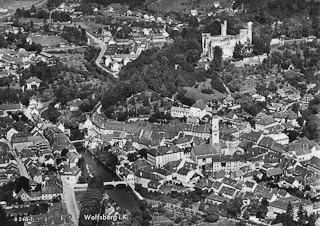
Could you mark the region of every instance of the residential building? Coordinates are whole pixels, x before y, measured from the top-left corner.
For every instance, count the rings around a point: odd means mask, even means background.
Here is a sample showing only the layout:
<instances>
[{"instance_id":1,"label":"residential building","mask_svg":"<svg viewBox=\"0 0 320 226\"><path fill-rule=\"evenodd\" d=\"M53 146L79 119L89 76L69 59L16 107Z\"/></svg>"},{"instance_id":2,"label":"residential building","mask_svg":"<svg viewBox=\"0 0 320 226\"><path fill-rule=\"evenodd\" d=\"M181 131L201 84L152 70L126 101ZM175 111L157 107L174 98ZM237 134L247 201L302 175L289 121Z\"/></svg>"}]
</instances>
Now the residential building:
<instances>
[{"instance_id":1,"label":"residential building","mask_svg":"<svg viewBox=\"0 0 320 226\"><path fill-rule=\"evenodd\" d=\"M176 146L172 146L168 147L167 146L163 146L161 147L155 148L148 150L147 155L147 161L152 165L158 166L162 167L163 166L169 162L175 161L183 159L184 155L184 151Z\"/></svg>"}]
</instances>

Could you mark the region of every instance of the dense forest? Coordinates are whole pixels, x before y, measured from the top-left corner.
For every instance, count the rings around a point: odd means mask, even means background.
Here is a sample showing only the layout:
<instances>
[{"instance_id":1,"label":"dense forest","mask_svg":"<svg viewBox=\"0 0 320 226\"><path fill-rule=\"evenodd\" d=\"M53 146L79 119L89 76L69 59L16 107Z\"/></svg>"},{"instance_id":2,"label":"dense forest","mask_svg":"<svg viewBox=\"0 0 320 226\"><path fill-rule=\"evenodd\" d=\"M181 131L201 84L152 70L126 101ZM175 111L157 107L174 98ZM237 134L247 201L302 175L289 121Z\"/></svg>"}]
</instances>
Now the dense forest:
<instances>
[{"instance_id":1,"label":"dense forest","mask_svg":"<svg viewBox=\"0 0 320 226\"><path fill-rule=\"evenodd\" d=\"M320 3L315 1L295 0L284 0L280 1L274 0L265 0L261 1L251 0L236 0L233 8L237 8L243 4L245 13L241 16L248 18L253 21L255 21L261 25L272 25L273 33L273 37L280 37L282 34L290 38L300 38L305 37L309 35L313 35L320 37L319 29L320 27Z\"/></svg>"},{"instance_id":2,"label":"dense forest","mask_svg":"<svg viewBox=\"0 0 320 226\"><path fill-rule=\"evenodd\" d=\"M162 48L163 49L154 48L146 50L134 61L124 67L119 74L120 82L112 89L106 92L102 101L103 107L106 109L112 106L116 106L125 102L127 98L134 94L149 90L159 93L163 97L172 97L173 94L178 93L181 100L186 103L192 104L194 101L186 100L184 96L183 87L192 87L198 82L204 82L209 77L212 81L213 87L221 92L226 91L217 73L212 70L208 71L196 69L198 61L202 52L201 45L199 41L200 33L196 30L192 28L187 30L180 36L176 37L173 43ZM222 63L222 58L216 62L216 67L220 67Z\"/></svg>"},{"instance_id":3,"label":"dense forest","mask_svg":"<svg viewBox=\"0 0 320 226\"><path fill-rule=\"evenodd\" d=\"M145 1L146 0L83 0L82 3L83 4L96 4L100 5L107 6L113 3L129 4L129 9L132 9L136 7L140 7L144 5Z\"/></svg>"}]
</instances>

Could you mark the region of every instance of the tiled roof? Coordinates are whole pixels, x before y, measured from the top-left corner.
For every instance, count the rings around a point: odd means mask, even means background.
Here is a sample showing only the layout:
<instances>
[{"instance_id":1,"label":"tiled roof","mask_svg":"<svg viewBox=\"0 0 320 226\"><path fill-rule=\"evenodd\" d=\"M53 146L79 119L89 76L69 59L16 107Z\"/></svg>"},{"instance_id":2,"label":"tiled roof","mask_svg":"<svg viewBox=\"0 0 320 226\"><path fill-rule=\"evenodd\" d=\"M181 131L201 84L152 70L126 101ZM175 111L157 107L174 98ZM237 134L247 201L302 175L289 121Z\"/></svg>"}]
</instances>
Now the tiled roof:
<instances>
[{"instance_id":1,"label":"tiled roof","mask_svg":"<svg viewBox=\"0 0 320 226\"><path fill-rule=\"evenodd\" d=\"M221 149L219 144L201 144L203 145L194 146L193 148L195 155L201 158L202 157L212 157L216 155L221 154Z\"/></svg>"},{"instance_id":2,"label":"tiled roof","mask_svg":"<svg viewBox=\"0 0 320 226\"><path fill-rule=\"evenodd\" d=\"M202 109L200 110L204 110L206 107L206 105L202 99L198 100L193 106L192 104L192 107Z\"/></svg>"}]
</instances>

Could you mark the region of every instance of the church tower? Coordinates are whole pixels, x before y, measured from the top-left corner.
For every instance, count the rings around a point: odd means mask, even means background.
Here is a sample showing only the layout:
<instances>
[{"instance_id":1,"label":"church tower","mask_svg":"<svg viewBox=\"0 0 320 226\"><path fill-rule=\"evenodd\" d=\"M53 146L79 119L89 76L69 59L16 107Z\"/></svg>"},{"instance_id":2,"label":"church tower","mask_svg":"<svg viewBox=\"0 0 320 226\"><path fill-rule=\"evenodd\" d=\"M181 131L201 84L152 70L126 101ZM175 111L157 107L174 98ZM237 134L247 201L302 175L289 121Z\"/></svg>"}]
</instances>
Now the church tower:
<instances>
[{"instance_id":1,"label":"church tower","mask_svg":"<svg viewBox=\"0 0 320 226\"><path fill-rule=\"evenodd\" d=\"M216 144L219 143L219 120L218 116L214 115L212 118L212 133L211 142L212 144Z\"/></svg>"}]
</instances>

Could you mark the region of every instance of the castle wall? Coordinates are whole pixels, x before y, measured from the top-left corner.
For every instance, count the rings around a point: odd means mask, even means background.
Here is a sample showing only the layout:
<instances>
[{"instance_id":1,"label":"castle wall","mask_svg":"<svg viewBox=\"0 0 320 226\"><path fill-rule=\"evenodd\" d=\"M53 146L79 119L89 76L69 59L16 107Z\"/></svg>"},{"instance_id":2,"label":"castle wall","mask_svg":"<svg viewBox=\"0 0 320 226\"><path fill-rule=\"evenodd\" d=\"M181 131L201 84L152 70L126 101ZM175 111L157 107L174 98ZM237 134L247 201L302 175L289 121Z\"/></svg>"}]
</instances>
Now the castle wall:
<instances>
[{"instance_id":1,"label":"castle wall","mask_svg":"<svg viewBox=\"0 0 320 226\"><path fill-rule=\"evenodd\" d=\"M223 59L224 59L232 57L234 49L236 43L240 42L243 44L250 43L251 45L252 39L252 22L248 23L247 29L241 29L239 34L235 36L227 35L226 33L227 29L227 25L226 20L221 26L221 31L222 31L220 36L211 36L211 35L207 33L203 33L202 36L202 40L203 56L206 56L212 59L213 55L214 47L217 46L221 47L223 52Z\"/></svg>"}]
</instances>

